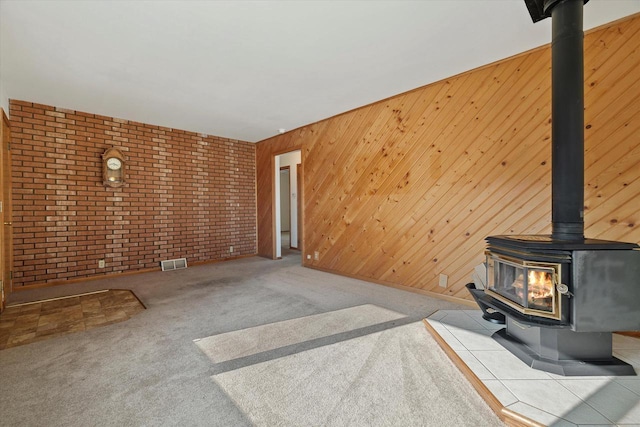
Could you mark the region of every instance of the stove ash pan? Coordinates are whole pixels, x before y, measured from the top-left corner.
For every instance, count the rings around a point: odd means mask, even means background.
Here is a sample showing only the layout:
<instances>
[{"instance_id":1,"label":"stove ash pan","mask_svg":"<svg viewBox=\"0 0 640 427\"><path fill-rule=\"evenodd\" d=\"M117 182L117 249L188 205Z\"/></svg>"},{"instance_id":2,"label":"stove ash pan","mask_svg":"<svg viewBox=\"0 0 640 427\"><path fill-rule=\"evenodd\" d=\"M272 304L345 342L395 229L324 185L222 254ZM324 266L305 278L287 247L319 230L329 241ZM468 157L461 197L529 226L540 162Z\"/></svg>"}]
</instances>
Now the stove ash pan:
<instances>
[{"instance_id":1,"label":"stove ash pan","mask_svg":"<svg viewBox=\"0 0 640 427\"><path fill-rule=\"evenodd\" d=\"M524 324L557 328L566 328L576 332L603 332L640 330L640 248L636 244L588 239L576 242L559 241L549 236L495 236L487 238L487 288L480 296L484 304Z\"/></svg>"}]
</instances>

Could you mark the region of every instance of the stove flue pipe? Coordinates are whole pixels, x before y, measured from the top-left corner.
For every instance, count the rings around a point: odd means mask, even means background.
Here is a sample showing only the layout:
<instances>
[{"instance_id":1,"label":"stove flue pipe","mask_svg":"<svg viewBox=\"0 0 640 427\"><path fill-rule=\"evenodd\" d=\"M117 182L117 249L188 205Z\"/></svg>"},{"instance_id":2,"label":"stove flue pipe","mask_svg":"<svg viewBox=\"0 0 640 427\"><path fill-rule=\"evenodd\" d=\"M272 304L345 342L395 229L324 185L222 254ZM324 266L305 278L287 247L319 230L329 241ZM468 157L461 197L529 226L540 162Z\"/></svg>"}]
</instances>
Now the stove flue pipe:
<instances>
[{"instance_id":1,"label":"stove flue pipe","mask_svg":"<svg viewBox=\"0 0 640 427\"><path fill-rule=\"evenodd\" d=\"M584 0L525 0L534 22L551 16L552 20L552 233L553 239L573 241L584 239L584 93L583 10Z\"/></svg>"},{"instance_id":2,"label":"stove flue pipe","mask_svg":"<svg viewBox=\"0 0 640 427\"><path fill-rule=\"evenodd\" d=\"M560 1L548 1L552 18L552 236L560 240L584 240L584 70L583 47L583 0L562 0Z\"/></svg>"}]
</instances>

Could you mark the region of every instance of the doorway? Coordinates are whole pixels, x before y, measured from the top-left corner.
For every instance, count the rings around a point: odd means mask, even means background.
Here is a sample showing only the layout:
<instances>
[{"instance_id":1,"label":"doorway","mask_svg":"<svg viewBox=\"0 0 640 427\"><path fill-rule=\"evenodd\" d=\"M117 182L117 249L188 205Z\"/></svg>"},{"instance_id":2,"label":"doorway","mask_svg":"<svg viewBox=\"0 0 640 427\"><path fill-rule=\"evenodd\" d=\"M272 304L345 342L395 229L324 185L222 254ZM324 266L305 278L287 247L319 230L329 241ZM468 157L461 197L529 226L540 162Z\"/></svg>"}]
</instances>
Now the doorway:
<instances>
[{"instance_id":1,"label":"doorway","mask_svg":"<svg viewBox=\"0 0 640 427\"><path fill-rule=\"evenodd\" d=\"M281 246L283 254L288 249L292 249L291 234L291 197L288 196L291 194L291 187L290 166L281 166L280 171L280 212L281 242Z\"/></svg>"},{"instance_id":2,"label":"doorway","mask_svg":"<svg viewBox=\"0 0 640 427\"><path fill-rule=\"evenodd\" d=\"M4 310L6 303L6 296L12 289L12 224L11 183L10 132L10 126L9 121L3 109L0 109L2 117L0 127L0 139L2 146L0 150L0 186L1 190L0 197L0 303L0 312Z\"/></svg>"},{"instance_id":3,"label":"doorway","mask_svg":"<svg viewBox=\"0 0 640 427\"><path fill-rule=\"evenodd\" d=\"M280 259L285 255L289 255L298 254L297 250L301 247L300 222L301 206L300 208L301 168L301 150L296 150L275 156L275 219L275 234L276 258Z\"/></svg>"}]
</instances>

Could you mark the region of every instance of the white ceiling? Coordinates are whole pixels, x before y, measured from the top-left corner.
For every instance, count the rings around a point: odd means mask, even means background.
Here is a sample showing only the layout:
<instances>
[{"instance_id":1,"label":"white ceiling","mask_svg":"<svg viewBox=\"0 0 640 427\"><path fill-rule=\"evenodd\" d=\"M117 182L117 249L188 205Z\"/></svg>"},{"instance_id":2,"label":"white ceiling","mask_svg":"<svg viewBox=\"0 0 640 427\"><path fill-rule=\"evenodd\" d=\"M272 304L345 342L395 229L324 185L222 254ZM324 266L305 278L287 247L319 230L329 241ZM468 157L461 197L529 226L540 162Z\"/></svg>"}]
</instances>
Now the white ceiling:
<instances>
[{"instance_id":1,"label":"white ceiling","mask_svg":"<svg viewBox=\"0 0 640 427\"><path fill-rule=\"evenodd\" d=\"M328 1L58 1L30 1L0 0L0 94L5 98L19 99L180 129L255 142L277 134L280 128L290 130L501 59L550 42L550 19L532 24L523 0ZM585 7L585 30L640 11L640 0L591 0Z\"/></svg>"}]
</instances>

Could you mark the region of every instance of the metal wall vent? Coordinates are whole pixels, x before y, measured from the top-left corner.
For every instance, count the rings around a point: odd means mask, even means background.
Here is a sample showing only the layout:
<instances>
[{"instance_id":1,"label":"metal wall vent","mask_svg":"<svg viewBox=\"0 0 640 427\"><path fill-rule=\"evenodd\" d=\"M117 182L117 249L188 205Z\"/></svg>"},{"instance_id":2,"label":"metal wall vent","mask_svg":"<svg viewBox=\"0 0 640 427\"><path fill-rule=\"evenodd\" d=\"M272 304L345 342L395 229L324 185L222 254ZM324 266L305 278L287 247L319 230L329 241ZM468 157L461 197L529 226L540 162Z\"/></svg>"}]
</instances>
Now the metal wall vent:
<instances>
[{"instance_id":1,"label":"metal wall vent","mask_svg":"<svg viewBox=\"0 0 640 427\"><path fill-rule=\"evenodd\" d=\"M178 259L161 261L161 265L162 271L167 271L179 269L187 268L187 263L186 258L180 258Z\"/></svg>"}]
</instances>

